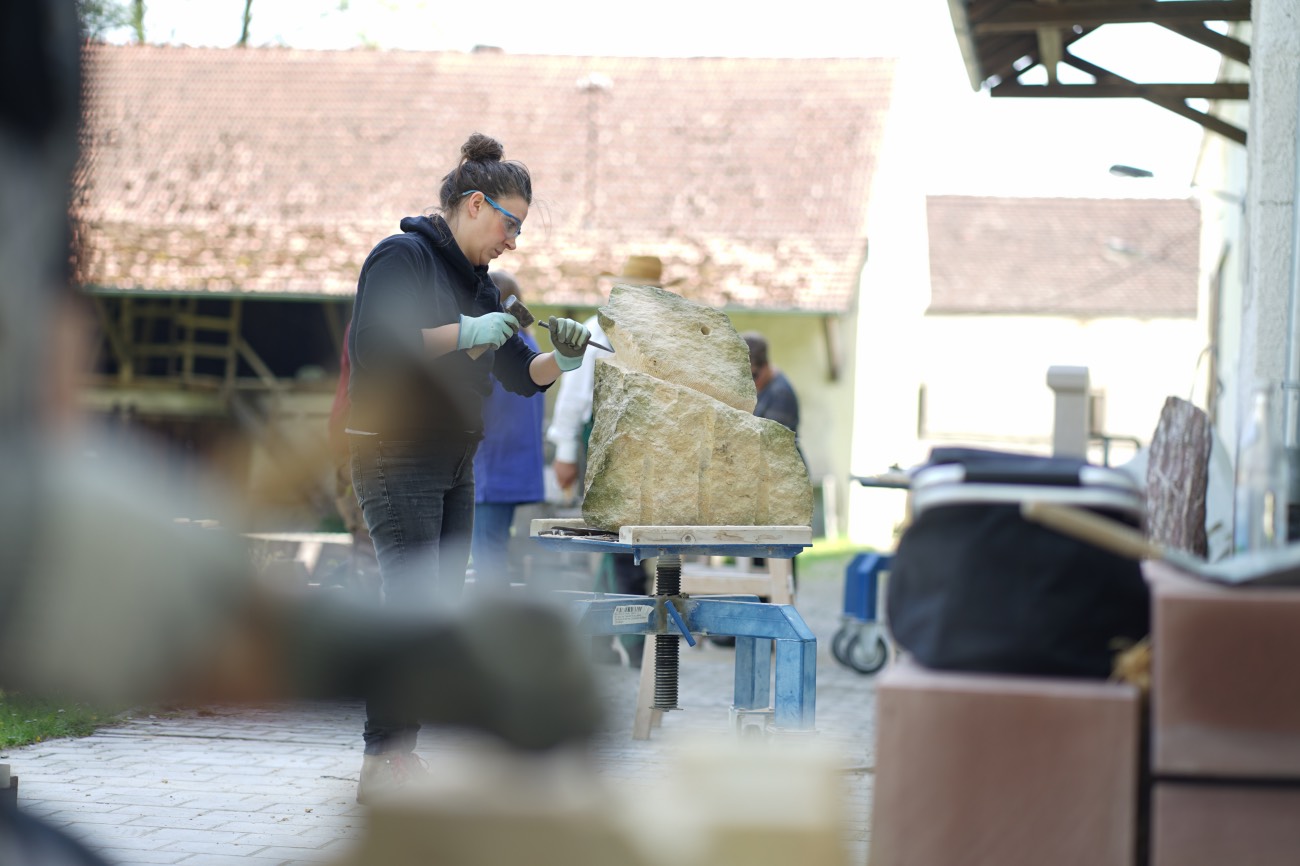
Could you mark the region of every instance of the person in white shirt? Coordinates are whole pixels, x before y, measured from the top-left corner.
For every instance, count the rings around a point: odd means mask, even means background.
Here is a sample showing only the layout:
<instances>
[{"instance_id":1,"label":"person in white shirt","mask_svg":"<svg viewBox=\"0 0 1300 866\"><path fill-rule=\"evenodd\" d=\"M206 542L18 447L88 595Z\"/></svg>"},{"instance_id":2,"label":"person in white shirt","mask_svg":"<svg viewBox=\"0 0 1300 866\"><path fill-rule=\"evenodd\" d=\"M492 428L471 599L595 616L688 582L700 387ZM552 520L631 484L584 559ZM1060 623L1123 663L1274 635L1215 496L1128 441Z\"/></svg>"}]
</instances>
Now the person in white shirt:
<instances>
[{"instance_id":1,"label":"person in white shirt","mask_svg":"<svg viewBox=\"0 0 1300 866\"><path fill-rule=\"evenodd\" d=\"M581 470L585 463L585 453L593 412L595 361L602 351L589 343L580 366L561 379L553 408L551 421L546 434L548 440L553 443L555 450L552 466L557 484L561 490L568 491L581 483ZM583 323L589 331L591 340L608 345L607 338L599 324L597 316L592 316Z\"/></svg>"}]
</instances>

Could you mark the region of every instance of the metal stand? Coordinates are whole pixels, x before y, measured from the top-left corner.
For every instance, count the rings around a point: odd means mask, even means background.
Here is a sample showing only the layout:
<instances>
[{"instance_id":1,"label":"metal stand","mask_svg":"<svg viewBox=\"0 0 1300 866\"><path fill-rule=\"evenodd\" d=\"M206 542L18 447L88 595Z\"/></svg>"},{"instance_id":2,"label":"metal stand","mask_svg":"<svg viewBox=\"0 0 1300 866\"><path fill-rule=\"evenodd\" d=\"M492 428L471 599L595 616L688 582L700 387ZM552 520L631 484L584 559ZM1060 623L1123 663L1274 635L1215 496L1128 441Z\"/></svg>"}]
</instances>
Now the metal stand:
<instances>
[{"instance_id":1,"label":"metal stand","mask_svg":"<svg viewBox=\"0 0 1300 866\"><path fill-rule=\"evenodd\" d=\"M624 595L599 592L563 592L574 603L580 631L591 634L639 634L655 636L653 711L677 710L680 639L694 647L697 635L724 635L736 637L736 662L732 720L738 731L746 731L758 716L775 731L812 732L815 720L816 638L792 605L760 603L756 595L717 595L692 597L681 593L681 557L686 555L790 558L812 542L807 527L626 527L619 536L572 526L557 526L555 521L534 521L533 537L545 546L560 549L632 554L637 562L657 556L654 596ZM775 641L775 669L773 673L772 650ZM776 541L762 541L765 533Z\"/></svg>"}]
</instances>

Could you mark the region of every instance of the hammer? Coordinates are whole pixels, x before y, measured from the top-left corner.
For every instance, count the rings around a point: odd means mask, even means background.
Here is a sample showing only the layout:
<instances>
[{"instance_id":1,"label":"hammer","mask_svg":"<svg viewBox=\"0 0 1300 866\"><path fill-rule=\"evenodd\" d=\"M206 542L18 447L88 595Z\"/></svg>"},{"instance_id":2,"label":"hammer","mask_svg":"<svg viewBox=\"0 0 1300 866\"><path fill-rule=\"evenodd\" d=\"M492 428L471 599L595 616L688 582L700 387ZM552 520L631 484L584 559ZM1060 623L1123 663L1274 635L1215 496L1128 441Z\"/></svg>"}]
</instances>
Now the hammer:
<instances>
[{"instance_id":1,"label":"hammer","mask_svg":"<svg viewBox=\"0 0 1300 866\"><path fill-rule=\"evenodd\" d=\"M519 321L521 329L535 323L549 331L549 324L543 321L539 322L515 295L511 294L504 302L505 311L514 316ZM614 354L614 349L589 339L588 344Z\"/></svg>"}]
</instances>

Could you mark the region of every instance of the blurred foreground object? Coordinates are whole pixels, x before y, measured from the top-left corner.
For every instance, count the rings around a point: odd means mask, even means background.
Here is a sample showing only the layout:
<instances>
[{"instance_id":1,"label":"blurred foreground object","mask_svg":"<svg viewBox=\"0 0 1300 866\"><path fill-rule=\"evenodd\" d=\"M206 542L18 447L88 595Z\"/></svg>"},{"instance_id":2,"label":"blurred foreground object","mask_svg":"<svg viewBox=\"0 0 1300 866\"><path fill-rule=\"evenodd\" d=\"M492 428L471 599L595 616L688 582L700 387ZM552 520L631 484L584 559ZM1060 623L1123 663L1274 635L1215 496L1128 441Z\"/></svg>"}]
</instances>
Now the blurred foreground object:
<instances>
[{"instance_id":1,"label":"blurred foreground object","mask_svg":"<svg viewBox=\"0 0 1300 866\"><path fill-rule=\"evenodd\" d=\"M2 579L6 602L0 610L0 687L98 702L176 700L223 701L347 697L383 692L427 721L476 727L524 748L542 748L584 737L596 729L599 709L591 673L563 612L529 600L497 600L438 611L388 609L329 593L288 593L255 581L246 540L236 531L215 487L186 490L183 500L161 482L167 454L161 450L82 436L56 440L33 451L27 464L33 473L31 534L21 562L7 555ZM185 513L215 520L176 520Z\"/></svg>"},{"instance_id":2,"label":"blurred foreground object","mask_svg":"<svg viewBox=\"0 0 1300 866\"><path fill-rule=\"evenodd\" d=\"M1141 713L1139 689L1127 684L1060 677L996 675L929 670L908 659L888 666L877 680L876 778L872 806L871 863L875 866L960 863L969 866L1133 866L1138 845Z\"/></svg>"},{"instance_id":3,"label":"blurred foreground object","mask_svg":"<svg viewBox=\"0 0 1300 866\"><path fill-rule=\"evenodd\" d=\"M69 251L68 201L77 150L81 91L76 4L23 0L0 5L0 29L7 50L0 52L0 349L0 611L0 688L95 702L347 697L378 692L395 698L424 720L478 727L523 748L542 748L583 738L596 729L599 710L592 678L565 615L533 602L504 603L440 612L392 612L327 597L278 593L257 582L235 510L213 479L187 479L186 485L168 484L167 451L86 428L71 410L82 353L78 298L68 289ZM216 519L216 530L188 519Z\"/></svg>"},{"instance_id":4,"label":"blurred foreground object","mask_svg":"<svg viewBox=\"0 0 1300 866\"><path fill-rule=\"evenodd\" d=\"M847 851L842 836L846 806L834 752L812 741L774 744L753 740L710 740L687 744L657 771L649 785L614 786L581 757L567 751L528 759L486 748L463 749L434 766L426 783L374 804L370 822L358 848L335 866L359 866L378 863L396 866L436 863L482 866L524 862L538 866L847 866Z\"/></svg>"},{"instance_id":5,"label":"blurred foreground object","mask_svg":"<svg viewBox=\"0 0 1300 866\"><path fill-rule=\"evenodd\" d=\"M1220 586L1169 561L1144 563L1144 571L1152 586L1154 604L1150 708L1151 866L1201 866L1232 863L1278 866L1295 863L1300 849L1300 684L1300 671L1290 662L1300 650L1300 592L1295 585ZM1227 562L1258 557L1274 551L1232 557Z\"/></svg>"}]
</instances>

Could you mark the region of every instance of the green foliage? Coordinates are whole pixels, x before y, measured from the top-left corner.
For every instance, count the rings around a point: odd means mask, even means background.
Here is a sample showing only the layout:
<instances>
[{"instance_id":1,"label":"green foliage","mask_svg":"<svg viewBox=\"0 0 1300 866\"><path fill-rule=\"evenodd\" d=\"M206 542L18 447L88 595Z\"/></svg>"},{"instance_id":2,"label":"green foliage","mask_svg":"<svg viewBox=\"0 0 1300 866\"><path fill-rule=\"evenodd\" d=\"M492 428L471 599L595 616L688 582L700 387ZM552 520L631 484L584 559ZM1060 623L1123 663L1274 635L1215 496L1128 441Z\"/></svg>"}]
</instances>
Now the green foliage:
<instances>
[{"instance_id":1,"label":"green foliage","mask_svg":"<svg viewBox=\"0 0 1300 866\"><path fill-rule=\"evenodd\" d=\"M131 25L131 14L124 2L117 0L77 0L77 11L83 35L86 39L93 41L101 41L108 32Z\"/></svg>"},{"instance_id":2,"label":"green foliage","mask_svg":"<svg viewBox=\"0 0 1300 866\"><path fill-rule=\"evenodd\" d=\"M0 692L0 749L42 742L50 739L85 736L98 729L119 723L120 709L93 708L76 702L39 698Z\"/></svg>"},{"instance_id":3,"label":"green foliage","mask_svg":"<svg viewBox=\"0 0 1300 866\"><path fill-rule=\"evenodd\" d=\"M145 14L145 4L144 0L132 0L131 4L130 19L130 23L136 34L136 39L139 44L144 44L145 40L144 20Z\"/></svg>"},{"instance_id":4,"label":"green foliage","mask_svg":"<svg viewBox=\"0 0 1300 866\"><path fill-rule=\"evenodd\" d=\"M846 560L850 559L856 554L862 552L871 552L871 548L855 544L846 537L831 538L827 537L818 537L813 540L813 546L800 554L800 562L823 559Z\"/></svg>"}]
</instances>

